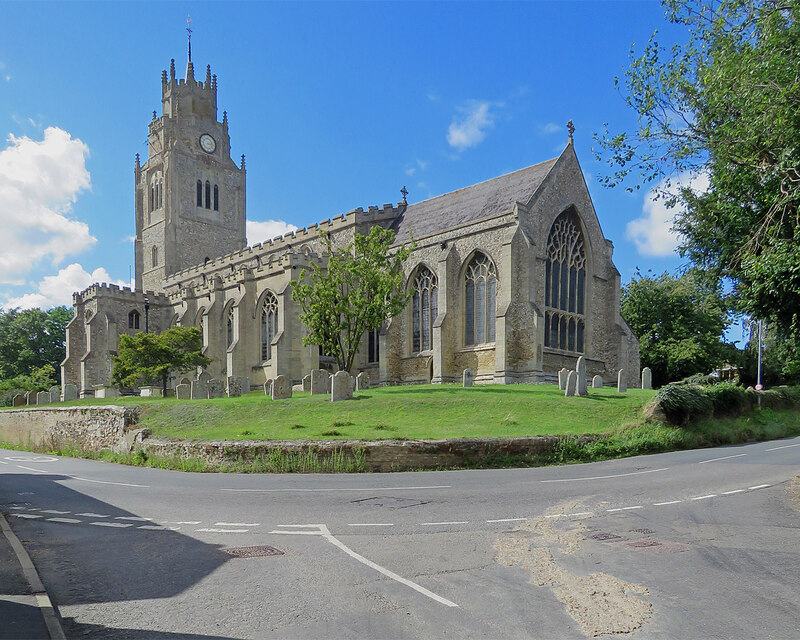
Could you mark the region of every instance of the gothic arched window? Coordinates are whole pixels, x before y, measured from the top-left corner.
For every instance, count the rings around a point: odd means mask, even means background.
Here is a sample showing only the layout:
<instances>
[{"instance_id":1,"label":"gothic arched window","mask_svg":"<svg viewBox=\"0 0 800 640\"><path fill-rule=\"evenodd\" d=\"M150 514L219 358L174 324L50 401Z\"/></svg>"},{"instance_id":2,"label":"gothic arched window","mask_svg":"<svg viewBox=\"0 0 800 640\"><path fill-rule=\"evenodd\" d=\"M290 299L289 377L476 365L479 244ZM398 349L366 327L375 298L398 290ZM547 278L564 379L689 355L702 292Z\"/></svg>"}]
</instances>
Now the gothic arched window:
<instances>
[{"instance_id":1,"label":"gothic arched window","mask_svg":"<svg viewBox=\"0 0 800 640\"><path fill-rule=\"evenodd\" d=\"M468 264L465 273L465 345L472 345L495 342L496 297L497 279L495 268L489 257L482 253L476 253Z\"/></svg>"},{"instance_id":2,"label":"gothic arched window","mask_svg":"<svg viewBox=\"0 0 800 640\"><path fill-rule=\"evenodd\" d=\"M210 210L211 206L211 186L209 181L205 181L205 208Z\"/></svg>"},{"instance_id":3,"label":"gothic arched window","mask_svg":"<svg viewBox=\"0 0 800 640\"><path fill-rule=\"evenodd\" d=\"M149 211L153 211L155 207L155 186L152 182L150 186L149 201Z\"/></svg>"},{"instance_id":4,"label":"gothic arched window","mask_svg":"<svg viewBox=\"0 0 800 640\"><path fill-rule=\"evenodd\" d=\"M580 222L575 211L571 209L560 214L553 224L547 242L547 251L545 289L545 346L557 349L581 353L584 351L585 318L584 309L586 282L586 256Z\"/></svg>"},{"instance_id":5,"label":"gothic arched window","mask_svg":"<svg viewBox=\"0 0 800 640\"><path fill-rule=\"evenodd\" d=\"M140 329L140 314L135 309L128 314L128 327L131 329Z\"/></svg>"},{"instance_id":6,"label":"gothic arched window","mask_svg":"<svg viewBox=\"0 0 800 640\"><path fill-rule=\"evenodd\" d=\"M227 315L226 329L227 333L227 347L229 347L233 344L234 336L234 309L232 305L228 310Z\"/></svg>"},{"instance_id":7,"label":"gothic arched window","mask_svg":"<svg viewBox=\"0 0 800 640\"><path fill-rule=\"evenodd\" d=\"M163 183L163 178L160 178L158 184L158 191L159 195L158 200L158 205L159 207L163 207L163 190L164 192Z\"/></svg>"},{"instance_id":8,"label":"gothic arched window","mask_svg":"<svg viewBox=\"0 0 800 640\"><path fill-rule=\"evenodd\" d=\"M218 185L214 184L213 195L213 210L218 212L219 208L219 190Z\"/></svg>"},{"instance_id":9,"label":"gothic arched window","mask_svg":"<svg viewBox=\"0 0 800 640\"><path fill-rule=\"evenodd\" d=\"M418 271L413 283L414 292L412 299L412 352L418 352L432 349L433 324L438 313L438 289L436 276L428 268L423 266Z\"/></svg>"},{"instance_id":10,"label":"gothic arched window","mask_svg":"<svg viewBox=\"0 0 800 640\"><path fill-rule=\"evenodd\" d=\"M271 345L277 333L278 323L278 306L276 297L271 292L266 295L261 307L261 359L264 361L271 359Z\"/></svg>"},{"instance_id":11,"label":"gothic arched window","mask_svg":"<svg viewBox=\"0 0 800 640\"><path fill-rule=\"evenodd\" d=\"M155 207L159 209L160 203L160 196L161 198L160 189L160 180L157 179L155 182Z\"/></svg>"},{"instance_id":12,"label":"gothic arched window","mask_svg":"<svg viewBox=\"0 0 800 640\"><path fill-rule=\"evenodd\" d=\"M202 199L203 193L203 186L201 180L197 180L196 187L196 203L198 207L201 207L203 203Z\"/></svg>"},{"instance_id":13,"label":"gothic arched window","mask_svg":"<svg viewBox=\"0 0 800 640\"><path fill-rule=\"evenodd\" d=\"M152 266L154 267L158 266L158 248L154 246L153 248L152 246Z\"/></svg>"}]
</instances>

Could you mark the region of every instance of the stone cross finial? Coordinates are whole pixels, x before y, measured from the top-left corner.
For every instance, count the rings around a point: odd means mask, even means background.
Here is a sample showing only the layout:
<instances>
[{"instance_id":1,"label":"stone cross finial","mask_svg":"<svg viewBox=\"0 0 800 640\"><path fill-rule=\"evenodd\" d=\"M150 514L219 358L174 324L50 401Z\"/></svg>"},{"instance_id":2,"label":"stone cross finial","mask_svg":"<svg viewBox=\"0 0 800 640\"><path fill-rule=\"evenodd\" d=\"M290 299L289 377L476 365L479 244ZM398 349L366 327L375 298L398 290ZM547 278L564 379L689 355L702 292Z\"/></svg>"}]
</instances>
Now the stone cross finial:
<instances>
[{"instance_id":1,"label":"stone cross finial","mask_svg":"<svg viewBox=\"0 0 800 640\"><path fill-rule=\"evenodd\" d=\"M245 156L246 155L242 154L241 159L241 169L243 170L245 167Z\"/></svg>"},{"instance_id":2,"label":"stone cross finial","mask_svg":"<svg viewBox=\"0 0 800 640\"><path fill-rule=\"evenodd\" d=\"M567 126L569 137L569 141L572 142L573 140L573 136L575 129L572 120L569 120L568 124L567 122Z\"/></svg>"},{"instance_id":3,"label":"stone cross finial","mask_svg":"<svg viewBox=\"0 0 800 640\"><path fill-rule=\"evenodd\" d=\"M407 196L409 192L408 191L405 185L404 185L400 192L403 196L403 204L407 204Z\"/></svg>"},{"instance_id":4,"label":"stone cross finial","mask_svg":"<svg viewBox=\"0 0 800 640\"><path fill-rule=\"evenodd\" d=\"M155 109L153 112L153 120L156 120L157 118L157 113Z\"/></svg>"}]
</instances>

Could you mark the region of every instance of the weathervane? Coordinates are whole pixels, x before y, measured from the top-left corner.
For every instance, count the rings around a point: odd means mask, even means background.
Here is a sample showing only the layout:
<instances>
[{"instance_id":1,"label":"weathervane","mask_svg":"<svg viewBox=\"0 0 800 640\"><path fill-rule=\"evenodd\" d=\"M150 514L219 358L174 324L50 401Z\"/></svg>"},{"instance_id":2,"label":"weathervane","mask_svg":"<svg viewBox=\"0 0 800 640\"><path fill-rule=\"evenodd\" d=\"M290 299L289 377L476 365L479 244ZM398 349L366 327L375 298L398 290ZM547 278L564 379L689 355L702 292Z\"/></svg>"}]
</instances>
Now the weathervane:
<instances>
[{"instance_id":1,"label":"weathervane","mask_svg":"<svg viewBox=\"0 0 800 640\"><path fill-rule=\"evenodd\" d=\"M191 37L192 31L191 27L192 21L190 13L187 18L187 27L186 29L188 37L188 61L191 62Z\"/></svg>"},{"instance_id":2,"label":"weathervane","mask_svg":"<svg viewBox=\"0 0 800 640\"><path fill-rule=\"evenodd\" d=\"M569 142L573 142L573 136L575 129L572 120L569 120L568 124L567 122L567 127L569 135Z\"/></svg>"},{"instance_id":3,"label":"weathervane","mask_svg":"<svg viewBox=\"0 0 800 640\"><path fill-rule=\"evenodd\" d=\"M403 196L403 200L402 202L403 204L407 204L407 196L409 192L408 191L405 185L404 185L400 192Z\"/></svg>"}]
</instances>

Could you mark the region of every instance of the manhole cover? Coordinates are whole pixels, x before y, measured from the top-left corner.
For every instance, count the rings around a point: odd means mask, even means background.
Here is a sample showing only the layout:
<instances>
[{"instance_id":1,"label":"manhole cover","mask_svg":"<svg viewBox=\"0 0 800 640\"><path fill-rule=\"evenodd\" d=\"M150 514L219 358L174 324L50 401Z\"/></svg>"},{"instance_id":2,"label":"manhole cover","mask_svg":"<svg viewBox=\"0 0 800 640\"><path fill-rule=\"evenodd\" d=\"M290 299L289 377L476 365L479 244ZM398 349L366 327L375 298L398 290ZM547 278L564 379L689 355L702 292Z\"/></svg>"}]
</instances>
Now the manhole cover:
<instances>
[{"instance_id":1,"label":"manhole cover","mask_svg":"<svg viewBox=\"0 0 800 640\"><path fill-rule=\"evenodd\" d=\"M645 528L640 528L636 529L632 529L631 531L645 535L650 535L655 533L655 531Z\"/></svg>"},{"instance_id":2,"label":"manhole cover","mask_svg":"<svg viewBox=\"0 0 800 640\"><path fill-rule=\"evenodd\" d=\"M266 545L259 546L255 546L228 548L220 549L225 553L231 556L236 557L245 558L260 557L277 556L284 555L284 552L274 547Z\"/></svg>"},{"instance_id":3,"label":"manhole cover","mask_svg":"<svg viewBox=\"0 0 800 640\"><path fill-rule=\"evenodd\" d=\"M595 540L602 541L611 541L623 539L621 537L610 533L597 533L589 537Z\"/></svg>"},{"instance_id":4,"label":"manhole cover","mask_svg":"<svg viewBox=\"0 0 800 640\"><path fill-rule=\"evenodd\" d=\"M628 543L628 546L640 548L647 547L661 546L661 543L653 541L643 540L645 541L639 541Z\"/></svg>"}]
</instances>

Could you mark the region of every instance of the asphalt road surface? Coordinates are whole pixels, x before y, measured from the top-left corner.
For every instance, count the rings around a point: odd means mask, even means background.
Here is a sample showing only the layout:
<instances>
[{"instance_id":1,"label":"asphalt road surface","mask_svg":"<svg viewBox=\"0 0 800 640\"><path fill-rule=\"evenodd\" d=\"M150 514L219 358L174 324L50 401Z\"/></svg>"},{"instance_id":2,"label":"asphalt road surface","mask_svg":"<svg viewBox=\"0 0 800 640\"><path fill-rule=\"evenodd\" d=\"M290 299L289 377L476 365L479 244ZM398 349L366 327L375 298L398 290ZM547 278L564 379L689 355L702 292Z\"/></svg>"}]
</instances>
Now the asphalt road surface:
<instances>
[{"instance_id":1,"label":"asphalt road surface","mask_svg":"<svg viewBox=\"0 0 800 640\"><path fill-rule=\"evenodd\" d=\"M800 438L731 447L670 453L590 464L547 468L356 475L263 475L191 474L0 450L0 507L30 554L61 617L67 638L579 638L613 633L640 638L800 638L800 446Z\"/></svg>"}]
</instances>

